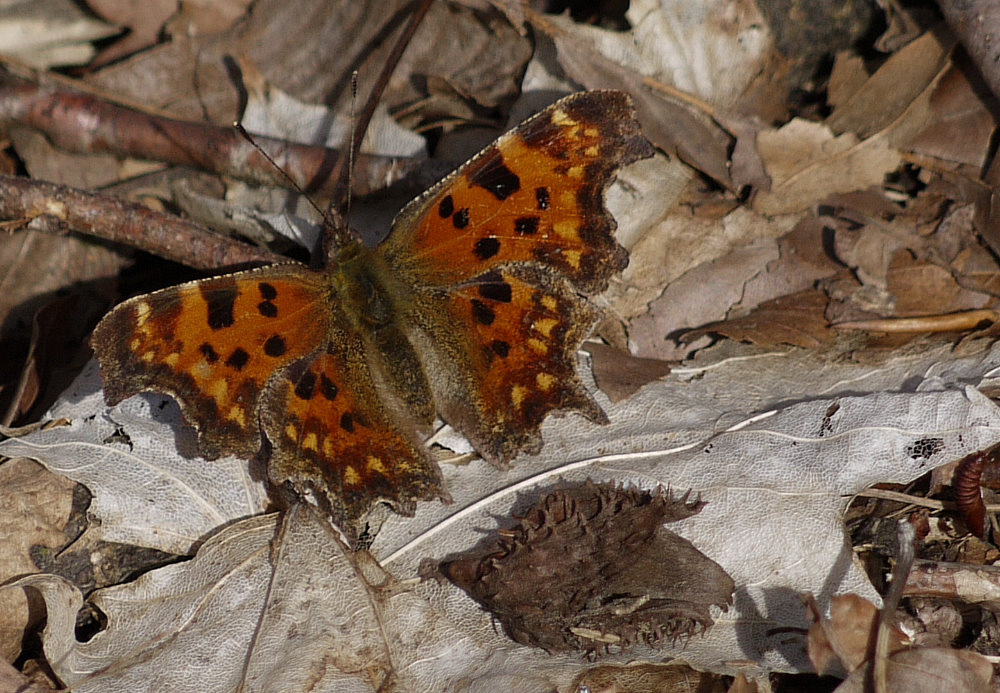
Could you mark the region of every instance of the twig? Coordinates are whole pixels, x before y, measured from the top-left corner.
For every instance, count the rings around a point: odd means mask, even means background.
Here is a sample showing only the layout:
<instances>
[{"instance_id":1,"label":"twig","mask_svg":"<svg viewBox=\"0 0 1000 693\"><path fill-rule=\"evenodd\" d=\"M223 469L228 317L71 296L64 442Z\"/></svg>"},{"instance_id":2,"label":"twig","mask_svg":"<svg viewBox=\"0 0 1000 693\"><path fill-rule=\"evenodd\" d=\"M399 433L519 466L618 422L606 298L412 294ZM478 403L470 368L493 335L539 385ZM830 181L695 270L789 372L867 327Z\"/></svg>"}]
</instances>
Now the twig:
<instances>
[{"instance_id":1,"label":"twig","mask_svg":"<svg viewBox=\"0 0 1000 693\"><path fill-rule=\"evenodd\" d=\"M898 521L897 530L898 550L888 593L885 597L880 614L872 670L875 693L885 693L889 692L888 677L888 669L889 652L892 641L891 633L894 623L896 611L903 595L904 589L915 559L914 543L916 535L913 525L904 519Z\"/></svg>"},{"instance_id":2,"label":"twig","mask_svg":"<svg viewBox=\"0 0 1000 693\"><path fill-rule=\"evenodd\" d=\"M126 244L197 269L211 270L230 266L288 261L281 256L213 233L194 223L175 216L157 212L141 205L64 186L17 177L0 175L0 219L18 220L23 224L49 231L64 231L69 229L118 243Z\"/></svg>"},{"instance_id":3,"label":"twig","mask_svg":"<svg viewBox=\"0 0 1000 693\"><path fill-rule=\"evenodd\" d=\"M166 118L113 104L88 94L59 87L44 87L6 75L0 81L0 123L24 125L43 133L54 145L69 151L84 153L104 152L192 167L262 185L285 187L288 183L269 163L232 128ZM304 145L254 134L254 139L288 174L300 188L323 197L332 195L336 181L328 176L340 154L339 150L318 146ZM424 160L362 155L357 160L352 183L354 193L362 196L400 182L414 190L424 190L435 179L423 171Z\"/></svg>"},{"instance_id":4,"label":"twig","mask_svg":"<svg viewBox=\"0 0 1000 693\"><path fill-rule=\"evenodd\" d=\"M852 495L852 497L868 497L885 500L890 500L935 510L953 510L958 509L958 504L953 501L944 501L922 497L884 489L869 488ZM986 504L984 509L989 513L1000 513L1000 504Z\"/></svg>"},{"instance_id":5,"label":"twig","mask_svg":"<svg viewBox=\"0 0 1000 693\"><path fill-rule=\"evenodd\" d=\"M331 258L338 248L345 246L353 240L353 236L347 226L347 221L344 217L351 191L357 192L351 179L357 176L360 159L360 148L371 119L393 72L421 22L432 4L433 0L421 0L411 16L409 21L394 45L370 93L364 108L358 116L350 142L351 151L349 157L340 157L336 162L330 178L334 184L334 191L326 216L334 222L328 223L321 243L323 258Z\"/></svg>"},{"instance_id":6,"label":"twig","mask_svg":"<svg viewBox=\"0 0 1000 693\"><path fill-rule=\"evenodd\" d=\"M1000 98L1000 64L998 58L996 43L996 29L1000 24L1000 7L996 3L969 2L965 0L938 0L938 5L950 28L962 43L978 68L994 96Z\"/></svg>"},{"instance_id":7,"label":"twig","mask_svg":"<svg viewBox=\"0 0 1000 693\"><path fill-rule=\"evenodd\" d=\"M923 560L917 560L906 582L903 597L925 597L940 598L971 603L987 603L994 607L1000 604L1000 565L979 565Z\"/></svg>"},{"instance_id":8,"label":"twig","mask_svg":"<svg viewBox=\"0 0 1000 693\"><path fill-rule=\"evenodd\" d=\"M891 318L851 321L832 324L832 328L840 330L861 330L890 333L939 332L949 332L971 330L984 324L996 322L1000 316L997 310L979 309L941 315L904 318Z\"/></svg>"}]
</instances>

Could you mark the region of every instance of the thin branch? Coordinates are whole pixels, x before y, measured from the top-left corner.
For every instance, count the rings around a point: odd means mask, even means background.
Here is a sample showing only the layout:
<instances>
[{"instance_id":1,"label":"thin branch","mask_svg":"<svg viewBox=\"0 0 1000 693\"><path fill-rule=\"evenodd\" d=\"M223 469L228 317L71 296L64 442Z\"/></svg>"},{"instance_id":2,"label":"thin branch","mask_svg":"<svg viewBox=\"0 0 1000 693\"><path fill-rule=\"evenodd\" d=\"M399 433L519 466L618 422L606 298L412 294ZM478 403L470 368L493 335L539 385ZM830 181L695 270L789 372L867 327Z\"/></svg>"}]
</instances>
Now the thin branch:
<instances>
[{"instance_id":1,"label":"thin branch","mask_svg":"<svg viewBox=\"0 0 1000 693\"><path fill-rule=\"evenodd\" d=\"M0 219L19 221L23 225L49 231L64 231L68 229L110 241L129 245L197 269L210 270L233 266L288 261L282 256L221 236L183 218L157 212L144 206L115 198L50 183L9 176L0 175Z\"/></svg>"},{"instance_id":2,"label":"thin branch","mask_svg":"<svg viewBox=\"0 0 1000 693\"><path fill-rule=\"evenodd\" d=\"M232 128L166 118L113 104L88 94L59 87L45 87L6 75L0 78L0 124L27 126L42 133L57 147L79 153L108 153L192 167L262 185L287 187L286 179ZM336 181L329 176L340 154L339 150L324 147L304 145L254 134L254 139L303 190L323 197L332 196ZM436 173L426 173L423 160L369 155L360 155L357 160L352 183L354 194L362 196L401 182L415 191L423 190L434 182Z\"/></svg>"}]
</instances>

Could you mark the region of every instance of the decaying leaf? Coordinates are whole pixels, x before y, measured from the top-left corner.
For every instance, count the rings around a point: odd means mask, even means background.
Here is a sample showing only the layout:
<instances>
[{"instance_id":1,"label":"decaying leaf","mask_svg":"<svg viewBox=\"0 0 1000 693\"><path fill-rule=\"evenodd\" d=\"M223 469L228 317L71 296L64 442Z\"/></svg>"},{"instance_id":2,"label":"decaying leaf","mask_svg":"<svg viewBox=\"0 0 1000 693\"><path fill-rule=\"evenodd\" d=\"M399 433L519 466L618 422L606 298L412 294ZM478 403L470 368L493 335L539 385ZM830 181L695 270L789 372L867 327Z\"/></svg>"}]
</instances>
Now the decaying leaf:
<instances>
[{"instance_id":1,"label":"decaying leaf","mask_svg":"<svg viewBox=\"0 0 1000 693\"><path fill-rule=\"evenodd\" d=\"M708 325L686 332L682 339L688 343L708 333L716 333L738 341L745 341L768 346L789 344L811 348L816 348L833 341L834 333L829 328L823 313L828 300L822 291L810 289L763 303L746 316Z\"/></svg>"},{"instance_id":2,"label":"decaying leaf","mask_svg":"<svg viewBox=\"0 0 1000 693\"><path fill-rule=\"evenodd\" d=\"M615 666L601 665L588 669L575 680L570 690L579 692L586 691L608 693L619 691L633 693L662 693L666 691L697 691L701 693L723 693L728 690L723 678L709 673L696 671L678 659L664 664L634 664L626 666ZM732 689L728 689L731 693L737 693Z\"/></svg>"},{"instance_id":3,"label":"decaying leaf","mask_svg":"<svg viewBox=\"0 0 1000 693\"><path fill-rule=\"evenodd\" d=\"M829 619L822 618L814 601L810 595L809 611L814 624L810 629L808 637L810 659L819 674L853 672L869 659L874 649L874 640L878 625L879 612L877 607L869 601L855 594L834 596L831 606L831 614ZM903 648L907 637L894 628L891 632L893 637L889 651L894 652Z\"/></svg>"},{"instance_id":4,"label":"decaying leaf","mask_svg":"<svg viewBox=\"0 0 1000 693\"><path fill-rule=\"evenodd\" d=\"M703 555L688 541L663 528L662 524L690 517L701 510L702 501L687 502L691 492L678 499L661 488L653 492L588 481L581 485L549 494L533 506L514 528L500 531L474 550L441 564L442 573L497 617L508 636L520 643L541 647L551 652L581 650L589 652L614 647L625 649L640 641L654 647L668 640L703 632L714 623L708 608L712 604L725 610L732 601L734 581L720 566Z\"/></svg>"}]
</instances>

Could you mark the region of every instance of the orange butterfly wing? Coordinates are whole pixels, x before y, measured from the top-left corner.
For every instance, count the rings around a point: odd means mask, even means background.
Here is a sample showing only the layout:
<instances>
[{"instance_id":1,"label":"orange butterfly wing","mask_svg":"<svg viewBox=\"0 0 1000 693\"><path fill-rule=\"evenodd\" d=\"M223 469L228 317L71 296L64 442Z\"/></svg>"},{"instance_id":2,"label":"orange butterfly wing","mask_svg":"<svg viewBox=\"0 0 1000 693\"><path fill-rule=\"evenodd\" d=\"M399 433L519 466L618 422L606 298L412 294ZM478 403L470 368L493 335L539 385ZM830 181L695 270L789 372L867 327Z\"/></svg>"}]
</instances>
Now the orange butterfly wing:
<instances>
[{"instance_id":1,"label":"orange butterfly wing","mask_svg":"<svg viewBox=\"0 0 1000 693\"><path fill-rule=\"evenodd\" d=\"M131 299L116 307L97 327L91 340L103 372L106 399L111 405L142 391L166 392L177 399L187 420L198 428L200 452L210 460L229 453L249 458L260 449L262 427L273 447L269 474L276 483L291 482L298 490L309 493L339 521L349 523L377 499L390 501L402 512L412 512L414 498L445 497L437 464L403 431L412 430L397 412L387 410L378 396L361 334L352 328L328 274L289 264L272 266L188 283ZM310 462L308 474L301 474L304 459Z\"/></svg>"},{"instance_id":2,"label":"orange butterfly wing","mask_svg":"<svg viewBox=\"0 0 1000 693\"><path fill-rule=\"evenodd\" d=\"M501 465L522 450L534 452L540 447L539 425L554 410L577 410L597 422L606 418L575 375L576 351L593 326L596 313L581 296L606 289L610 277L627 265L627 252L614 239L615 222L604 206L603 194L621 166L652 155L652 147L641 135L630 98L622 92L591 91L569 96L506 134L401 212L389 236L377 250L414 291L409 322L425 335L422 352L439 410L488 460Z\"/></svg>"}]
</instances>

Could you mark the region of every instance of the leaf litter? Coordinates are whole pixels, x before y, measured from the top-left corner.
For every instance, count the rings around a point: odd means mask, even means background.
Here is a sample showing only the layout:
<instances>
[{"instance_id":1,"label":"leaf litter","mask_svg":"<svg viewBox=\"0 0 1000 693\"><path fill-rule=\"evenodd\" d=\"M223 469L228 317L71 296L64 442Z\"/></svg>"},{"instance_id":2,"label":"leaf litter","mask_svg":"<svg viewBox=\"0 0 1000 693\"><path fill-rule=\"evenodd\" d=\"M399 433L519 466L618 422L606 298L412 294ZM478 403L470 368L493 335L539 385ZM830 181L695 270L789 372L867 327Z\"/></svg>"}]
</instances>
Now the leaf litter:
<instances>
[{"instance_id":1,"label":"leaf litter","mask_svg":"<svg viewBox=\"0 0 1000 693\"><path fill-rule=\"evenodd\" d=\"M58 680L79 690L115 690L159 684L215 690L313 687L320 690L455 689L573 690L589 677L625 681L625 662L658 662L671 655L708 671L730 675L813 670L807 656L808 617L799 595L814 593L822 619L848 595L878 604L877 575L864 573L850 550L843 517L851 497L878 483L909 491L928 471L999 443L995 374L1000 358L990 328L954 335L924 321L922 332L884 337L895 319L938 318L995 307L997 266L988 223L991 179L981 172L995 126L993 102L943 30L911 32L885 61L867 61L846 50L835 57L827 99L833 110L766 125L750 109L767 112L754 85L784 68L763 58L768 22L751 7L735 3L705 8L712 25L650 3L634 2L628 16L634 33L578 26L565 17L507 14L538 28L536 54L500 16L457 13L463 37L504 25L507 39L462 46L482 60L459 60L445 50L448 24L440 14L390 87L387 110L411 127L482 117L522 89L632 84L651 138L678 157L627 170L610 198L633 264L605 298L608 312L620 320L601 331L610 343L645 359L672 360L668 375L643 380L627 370L599 368L612 354L595 350L596 371L629 379L613 403L597 393L612 423L598 428L572 416L546 422L544 453L502 472L439 449L455 505L420 504L416 517L375 516L367 552L347 553L331 529L302 506L273 516L258 471L241 460L199 461L170 400L149 395L106 410L91 370L48 413L69 423L0 441L0 456L29 457L92 491L92 532L98 537L192 558L86 596L108 621L85 643L73 635L83 595L65 578L39 573L20 582L47 600L44 654ZM673 644L637 642L625 653L611 641L592 670L584 658L514 644L477 603L445 581L421 579L421 564L465 553L493 532L509 532L535 503L587 482L691 493L706 505L669 528L736 581L731 608L710 608L711 629ZM246 53L283 97L256 102L276 124L325 122L321 94L337 95L324 105L331 119L344 112L343 65L353 61L327 33L299 31L275 3L257 3L246 26L205 16L210 35L177 36L89 73L87 81L181 116L226 122L238 97L215 55L257 45L272 29L287 39ZM80 154L73 165L77 178L122 176L130 168ZM18 152L57 177L56 151L20 140ZM320 44L326 72L291 69ZM171 204L176 195L154 175L144 192ZM734 141L746 174L734 183L727 158ZM358 15L340 25L370 32L375 25ZM947 524L940 535L954 542L962 526ZM756 183L745 200L734 195L744 180ZM406 79L407 69L435 76L424 82ZM229 182L233 204L251 199ZM877 500L879 514L905 508ZM739 45L739 62L719 61ZM663 84L687 93L679 102ZM112 2L101 16L115 23ZM539 59L547 41L555 53Z\"/></svg>"}]
</instances>

